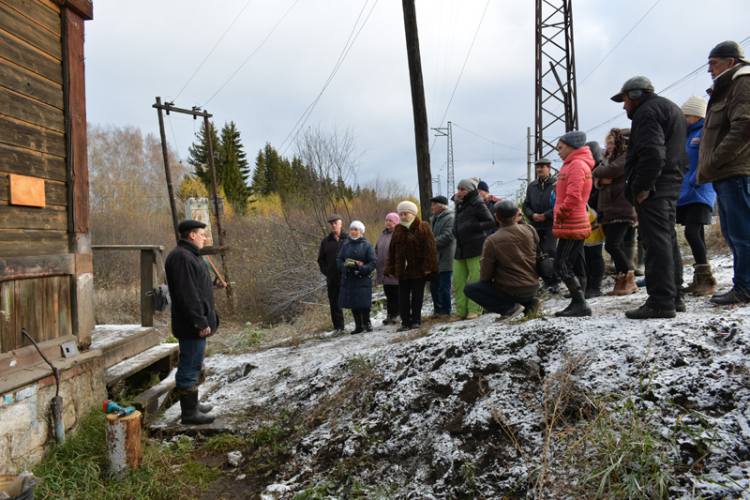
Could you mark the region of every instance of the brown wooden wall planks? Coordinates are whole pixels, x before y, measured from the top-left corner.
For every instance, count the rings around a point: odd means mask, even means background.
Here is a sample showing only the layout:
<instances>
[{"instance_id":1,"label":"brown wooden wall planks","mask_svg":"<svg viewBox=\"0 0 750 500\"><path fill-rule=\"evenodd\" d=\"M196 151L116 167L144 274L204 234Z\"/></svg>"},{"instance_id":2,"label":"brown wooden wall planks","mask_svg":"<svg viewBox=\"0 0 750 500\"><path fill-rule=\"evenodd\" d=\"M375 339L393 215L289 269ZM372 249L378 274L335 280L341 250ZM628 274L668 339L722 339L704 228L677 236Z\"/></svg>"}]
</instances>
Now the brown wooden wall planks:
<instances>
[{"instance_id":1,"label":"brown wooden wall planks","mask_svg":"<svg viewBox=\"0 0 750 500\"><path fill-rule=\"evenodd\" d=\"M21 94L61 110L63 109L63 90L61 86L33 72L23 68L5 59L0 58L0 85Z\"/></svg>"},{"instance_id":2,"label":"brown wooden wall planks","mask_svg":"<svg viewBox=\"0 0 750 500\"><path fill-rule=\"evenodd\" d=\"M6 0L0 0L0 28L32 45L58 60L62 60L62 47L60 35L56 35L36 24L20 13L8 6Z\"/></svg>"},{"instance_id":3,"label":"brown wooden wall planks","mask_svg":"<svg viewBox=\"0 0 750 500\"><path fill-rule=\"evenodd\" d=\"M0 114L0 142L19 147L50 154L61 157L65 157L65 138L63 134L5 117Z\"/></svg>"},{"instance_id":4,"label":"brown wooden wall planks","mask_svg":"<svg viewBox=\"0 0 750 500\"><path fill-rule=\"evenodd\" d=\"M65 159L55 156L40 153L12 146L0 144L0 172L34 176L59 181L65 182L67 178Z\"/></svg>"},{"instance_id":5,"label":"brown wooden wall planks","mask_svg":"<svg viewBox=\"0 0 750 500\"><path fill-rule=\"evenodd\" d=\"M47 207L43 208L14 206L0 204L0 229L13 229L64 230L68 227L67 210L56 207Z\"/></svg>"},{"instance_id":6,"label":"brown wooden wall planks","mask_svg":"<svg viewBox=\"0 0 750 500\"><path fill-rule=\"evenodd\" d=\"M61 34L61 24L59 7L34 0L0 0L7 5L24 15L32 21L59 37Z\"/></svg>"},{"instance_id":7,"label":"brown wooden wall planks","mask_svg":"<svg viewBox=\"0 0 750 500\"><path fill-rule=\"evenodd\" d=\"M1 87L0 88L0 115L4 115L25 122L62 133L64 133L64 115L62 111Z\"/></svg>"},{"instance_id":8,"label":"brown wooden wall planks","mask_svg":"<svg viewBox=\"0 0 750 500\"><path fill-rule=\"evenodd\" d=\"M50 80L62 86L62 65L61 61L51 57L20 39L0 29L0 57L9 61Z\"/></svg>"},{"instance_id":9,"label":"brown wooden wall planks","mask_svg":"<svg viewBox=\"0 0 750 500\"><path fill-rule=\"evenodd\" d=\"M69 253L69 238L66 231L22 230L0 230L0 254L4 257L15 257L51 255L62 255Z\"/></svg>"},{"instance_id":10,"label":"brown wooden wall planks","mask_svg":"<svg viewBox=\"0 0 750 500\"><path fill-rule=\"evenodd\" d=\"M56 206L63 207L67 206L67 189L65 183L52 181L45 181L45 190L46 204L49 206ZM8 176L0 171L0 202L8 202L8 187L9 183Z\"/></svg>"}]
</instances>

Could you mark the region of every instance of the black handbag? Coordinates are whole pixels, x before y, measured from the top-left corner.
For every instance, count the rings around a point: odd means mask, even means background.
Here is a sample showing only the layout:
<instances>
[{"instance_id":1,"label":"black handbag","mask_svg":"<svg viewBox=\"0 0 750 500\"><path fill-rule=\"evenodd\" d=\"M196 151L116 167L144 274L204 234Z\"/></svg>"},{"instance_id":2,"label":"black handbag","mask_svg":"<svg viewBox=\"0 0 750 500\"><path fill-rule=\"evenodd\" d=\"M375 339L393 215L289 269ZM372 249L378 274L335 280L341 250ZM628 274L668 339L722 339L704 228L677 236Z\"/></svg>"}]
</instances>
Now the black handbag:
<instances>
[{"instance_id":1,"label":"black handbag","mask_svg":"<svg viewBox=\"0 0 750 500\"><path fill-rule=\"evenodd\" d=\"M532 231L536 245L536 266L538 275L543 278L552 275L554 272L554 258L548 255L540 245L540 242L536 231L532 226L526 225Z\"/></svg>"}]
</instances>

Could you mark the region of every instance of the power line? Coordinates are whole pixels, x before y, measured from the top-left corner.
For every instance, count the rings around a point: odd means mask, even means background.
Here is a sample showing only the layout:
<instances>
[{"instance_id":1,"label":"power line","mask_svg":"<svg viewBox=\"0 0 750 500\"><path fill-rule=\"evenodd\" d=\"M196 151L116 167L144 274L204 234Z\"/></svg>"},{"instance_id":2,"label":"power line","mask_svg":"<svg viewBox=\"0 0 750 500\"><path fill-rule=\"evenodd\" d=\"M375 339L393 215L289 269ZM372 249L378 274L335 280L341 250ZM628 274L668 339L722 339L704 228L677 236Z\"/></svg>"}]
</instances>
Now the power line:
<instances>
[{"instance_id":1,"label":"power line","mask_svg":"<svg viewBox=\"0 0 750 500\"><path fill-rule=\"evenodd\" d=\"M281 144L279 148L281 150L290 138L294 139L299 133L327 88L340 68L356 40L369 19L379 0L375 0L369 12L357 32L357 26L370 0L365 0L363 7L358 16L342 51L334 67L319 94L303 113L302 117L298 120L290 132ZM281 152L282 156L291 144L291 142Z\"/></svg>"},{"instance_id":2,"label":"power line","mask_svg":"<svg viewBox=\"0 0 750 500\"><path fill-rule=\"evenodd\" d=\"M232 22L224 33L219 39L211 50L198 67L180 91L172 102L177 99L189 84L211 55L234 25L245 10L249 5L252 0L248 0L248 1Z\"/></svg>"},{"instance_id":3,"label":"power line","mask_svg":"<svg viewBox=\"0 0 750 500\"><path fill-rule=\"evenodd\" d=\"M461 129L484 140L493 144L499 145L508 148L512 149L516 149L517 148L493 141L482 136L463 127L459 125L452 121L452 125ZM523 151L524 150L518 149L519 151Z\"/></svg>"},{"instance_id":4,"label":"power line","mask_svg":"<svg viewBox=\"0 0 750 500\"><path fill-rule=\"evenodd\" d=\"M583 84L601 65L632 32L648 15L656 6L661 0L657 0L652 6L639 20L623 37L610 51L591 71L586 77L584 77L578 85L582 86Z\"/></svg>"},{"instance_id":5,"label":"power line","mask_svg":"<svg viewBox=\"0 0 750 500\"><path fill-rule=\"evenodd\" d=\"M270 31L254 51L243 62L237 69L205 103L201 107L205 108L205 107L236 75L244 66L262 47L281 23L297 4L300 0L296 0L279 20Z\"/></svg>"},{"instance_id":6,"label":"power line","mask_svg":"<svg viewBox=\"0 0 750 500\"><path fill-rule=\"evenodd\" d=\"M440 122L439 122L441 127L447 115L448 110L451 104L456 92L461 79L463 73L467 64L478 34L479 30L481 26L491 0L487 0L486 4L473 38L468 52L455 86L452 93L444 114Z\"/></svg>"}]
</instances>

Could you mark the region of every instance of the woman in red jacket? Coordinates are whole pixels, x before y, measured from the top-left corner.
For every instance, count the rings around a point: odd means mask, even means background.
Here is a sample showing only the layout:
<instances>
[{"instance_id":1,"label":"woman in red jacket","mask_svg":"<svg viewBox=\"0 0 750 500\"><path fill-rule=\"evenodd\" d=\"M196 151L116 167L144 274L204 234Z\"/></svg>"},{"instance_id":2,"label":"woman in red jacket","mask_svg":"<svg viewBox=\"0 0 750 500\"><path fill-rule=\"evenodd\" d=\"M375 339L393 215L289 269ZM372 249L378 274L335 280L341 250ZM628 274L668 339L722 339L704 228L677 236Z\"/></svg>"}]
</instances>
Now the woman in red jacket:
<instances>
[{"instance_id":1,"label":"woman in red jacket","mask_svg":"<svg viewBox=\"0 0 750 500\"><path fill-rule=\"evenodd\" d=\"M572 300L569 307L554 314L560 317L571 317L590 316L592 312L584 296L586 285L586 269L584 253L584 241L589 235L591 231L586 205L592 188L592 169L595 164L590 148L586 147L586 134L580 131L572 131L561 136L557 145L558 153L564 163L558 175L554 213L553 236L559 239L555 257L555 270L570 291Z\"/></svg>"}]
</instances>

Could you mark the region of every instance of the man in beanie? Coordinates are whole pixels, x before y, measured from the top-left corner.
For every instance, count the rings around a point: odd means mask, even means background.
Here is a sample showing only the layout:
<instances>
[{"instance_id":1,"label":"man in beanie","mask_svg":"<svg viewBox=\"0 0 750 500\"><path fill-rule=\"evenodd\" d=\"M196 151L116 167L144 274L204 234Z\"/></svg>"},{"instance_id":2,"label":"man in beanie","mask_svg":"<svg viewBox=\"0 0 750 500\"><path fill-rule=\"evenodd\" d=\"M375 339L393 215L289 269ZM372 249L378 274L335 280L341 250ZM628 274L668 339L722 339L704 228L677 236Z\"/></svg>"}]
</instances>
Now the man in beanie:
<instances>
[{"instance_id":1,"label":"man in beanie","mask_svg":"<svg viewBox=\"0 0 750 500\"><path fill-rule=\"evenodd\" d=\"M477 190L480 196L484 202L487 206L490 214L494 214L494 206L496 202L502 201L502 199L494 196L489 193L489 188L488 184L484 181L480 181L477 186ZM491 230L487 232L487 236L499 228L499 224L495 224L495 227Z\"/></svg>"},{"instance_id":2,"label":"man in beanie","mask_svg":"<svg viewBox=\"0 0 750 500\"><path fill-rule=\"evenodd\" d=\"M439 274L437 282L430 283L430 289L434 305L434 315L438 318L444 318L449 316L451 312L451 282L453 274L453 270L456 241L452 231L454 223L454 215L448 206L448 199L444 196L436 196L430 200L433 216L430 220L430 225L434 236L437 249L439 264Z\"/></svg>"},{"instance_id":3,"label":"man in beanie","mask_svg":"<svg viewBox=\"0 0 750 500\"><path fill-rule=\"evenodd\" d=\"M723 235L733 253L734 261L734 287L724 294L712 296L711 302L724 305L750 302L750 59L746 58L742 47L732 40L718 44L709 55L708 70L714 80L712 88L707 91L710 95L706 116L706 126L701 139L697 172L697 182L701 184L712 183L717 196L720 222Z\"/></svg>"},{"instance_id":4,"label":"man in beanie","mask_svg":"<svg viewBox=\"0 0 750 500\"><path fill-rule=\"evenodd\" d=\"M495 321L506 322L523 312L527 315L538 313L542 306L542 301L534 297L539 287L539 278L536 268L536 240L533 229L524 222L517 222L518 207L510 200L503 200L494 204L494 217L501 227L485 240L482 251L479 281L466 284L464 291L467 296L488 311L502 315Z\"/></svg>"},{"instance_id":5,"label":"man in beanie","mask_svg":"<svg viewBox=\"0 0 750 500\"><path fill-rule=\"evenodd\" d=\"M591 192L592 184L592 175L591 170L595 164L590 147L586 147L586 133L579 131L571 131L560 137L557 146L559 156L564 162L558 176L554 214L553 234L558 240L554 264L555 270L567 287L571 295L571 302L564 310L554 313L559 317L576 317L589 316L593 313L585 299L587 277L584 250L584 243L592 231L586 206Z\"/></svg>"},{"instance_id":6,"label":"man in beanie","mask_svg":"<svg viewBox=\"0 0 750 500\"><path fill-rule=\"evenodd\" d=\"M681 107L687 122L687 133L686 148L689 159L689 170L682 184L679 198L677 202L676 223L685 226L684 234L695 259L693 281L685 288L685 292L698 296L713 294L717 283L711 272L711 266L708 262L704 226L710 224L712 219L711 215L716 199L716 194L711 183L699 185L696 181L700 145L707 105L707 101L697 96L691 96Z\"/></svg>"},{"instance_id":7,"label":"man in beanie","mask_svg":"<svg viewBox=\"0 0 750 500\"><path fill-rule=\"evenodd\" d=\"M685 311L682 288L682 262L675 229L676 217L676 205L683 179L689 163L685 149L686 132L687 124L683 113L678 106L671 101L654 93L654 88L648 78L640 76L629 79L624 83L619 93L610 98L615 102L621 103L632 121L626 156L625 171L625 196L635 208L638 219L640 235L646 249L645 279L649 297L643 306L626 312L627 317L633 319L658 318L674 318L677 311Z\"/></svg>"},{"instance_id":8,"label":"man in beanie","mask_svg":"<svg viewBox=\"0 0 750 500\"><path fill-rule=\"evenodd\" d=\"M556 249L556 241L552 233L554 208L550 198L558 177L551 175L551 161L545 157L535 161L536 178L529 183L522 207L524 213L530 224L537 232L541 246L549 256L554 256ZM551 292L556 294L560 292L560 278L554 273L551 277L544 277L545 284Z\"/></svg>"},{"instance_id":9,"label":"man in beanie","mask_svg":"<svg viewBox=\"0 0 750 500\"><path fill-rule=\"evenodd\" d=\"M331 231L330 234L321 241L319 252L318 261L320 272L326 276L326 281L332 321L335 335L344 332L345 326L343 310L339 305L339 301L341 285L341 272L337 265L336 260L341 249L348 238L347 234L342 231L342 217L336 213L327 218L327 222Z\"/></svg>"},{"instance_id":10,"label":"man in beanie","mask_svg":"<svg viewBox=\"0 0 750 500\"><path fill-rule=\"evenodd\" d=\"M217 330L219 321L216 313L211 275L200 252L206 240L205 223L194 220L187 220L179 223L178 228L181 238L165 261L165 272L172 302L171 315L173 335L178 339L180 348L178 365L175 381L182 412L181 421L183 425L198 425L214 422L214 417L206 414L212 409L212 405L200 404L198 398L198 375L202 368L207 336L211 335Z\"/></svg>"}]
</instances>

